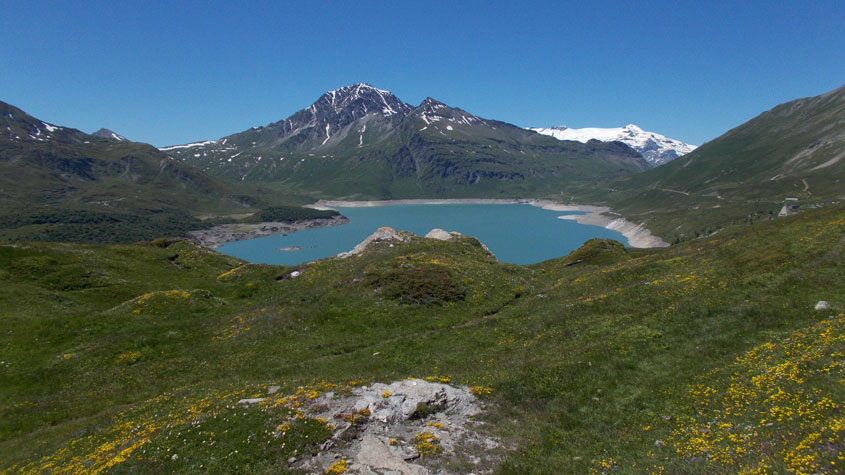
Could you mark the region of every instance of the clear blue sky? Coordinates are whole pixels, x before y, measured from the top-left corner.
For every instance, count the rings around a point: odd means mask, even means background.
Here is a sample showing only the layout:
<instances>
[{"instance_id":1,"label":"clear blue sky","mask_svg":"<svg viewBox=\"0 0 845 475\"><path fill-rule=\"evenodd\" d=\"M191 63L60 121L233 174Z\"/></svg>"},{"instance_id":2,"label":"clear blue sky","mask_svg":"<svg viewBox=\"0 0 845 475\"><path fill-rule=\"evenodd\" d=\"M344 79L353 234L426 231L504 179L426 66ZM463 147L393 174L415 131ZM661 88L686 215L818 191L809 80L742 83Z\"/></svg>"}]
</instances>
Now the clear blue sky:
<instances>
[{"instance_id":1,"label":"clear blue sky","mask_svg":"<svg viewBox=\"0 0 845 475\"><path fill-rule=\"evenodd\" d=\"M313 103L324 91L363 81L394 92L400 99L415 105L429 96L481 116L524 126L614 127L631 123L698 145L776 105L795 98L816 95L845 84L845 4L841 1L785 1L605 2L421 1L417 2L319 1L218 2L90 1L0 1L0 98L46 121L91 132L104 126L135 140L160 146L211 139L280 120Z\"/></svg>"}]
</instances>

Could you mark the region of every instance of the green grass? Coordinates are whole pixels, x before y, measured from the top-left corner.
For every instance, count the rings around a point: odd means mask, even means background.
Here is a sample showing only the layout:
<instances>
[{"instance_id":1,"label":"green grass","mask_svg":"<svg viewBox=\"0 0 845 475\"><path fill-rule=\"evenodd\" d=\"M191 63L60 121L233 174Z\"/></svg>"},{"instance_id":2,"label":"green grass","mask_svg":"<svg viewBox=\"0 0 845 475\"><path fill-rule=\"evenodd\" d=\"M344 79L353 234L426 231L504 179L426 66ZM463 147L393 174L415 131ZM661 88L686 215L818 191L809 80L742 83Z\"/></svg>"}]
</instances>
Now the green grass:
<instances>
[{"instance_id":1,"label":"green grass","mask_svg":"<svg viewBox=\"0 0 845 475\"><path fill-rule=\"evenodd\" d=\"M845 87L822 95L795 100L778 106L731 130L686 155L647 172L620 177L596 186L574 187L568 192L583 202L607 204L630 220L643 223L654 233L671 242L706 236L728 227L768 219L778 214L787 197L799 198L798 204L804 210L844 200L842 180L845 164L842 153L845 148Z\"/></svg>"},{"instance_id":2,"label":"green grass","mask_svg":"<svg viewBox=\"0 0 845 475\"><path fill-rule=\"evenodd\" d=\"M835 206L780 220L733 228L713 236L661 250L627 250L610 241L595 240L566 257L526 267L498 263L471 237L448 242L417 238L406 244L374 247L360 257L324 260L294 268L248 264L183 242L113 246L25 243L0 245L0 316L4 323L0 349L0 470L47 470L56 466L118 471L285 471L287 453L266 446L275 426L290 424L285 437L301 454L324 436L318 421L290 419L309 391L345 390L361 381L391 381L408 377L447 376L455 384L477 386L488 408L485 430L502 439L508 453L499 470L509 473L661 472L737 472L763 462L782 471L795 466L795 453L816 472L833 474L831 454L841 450L842 356L843 346L843 206ZM826 398L834 404L766 426L758 416L775 386L791 396L780 405L797 410ZM784 379L757 388L753 378L786 363L804 383ZM239 398L263 395L270 384L282 386L273 403L245 410L233 408ZM742 413L726 414L732 387L750 391ZM757 436L733 443L725 422ZM744 456L729 462L708 454L725 454L741 446ZM708 446L695 445L693 430L709 430ZM831 301L831 311L813 311L818 300ZM796 347L818 357L796 360ZM702 387L714 390L702 407Z\"/></svg>"}]
</instances>

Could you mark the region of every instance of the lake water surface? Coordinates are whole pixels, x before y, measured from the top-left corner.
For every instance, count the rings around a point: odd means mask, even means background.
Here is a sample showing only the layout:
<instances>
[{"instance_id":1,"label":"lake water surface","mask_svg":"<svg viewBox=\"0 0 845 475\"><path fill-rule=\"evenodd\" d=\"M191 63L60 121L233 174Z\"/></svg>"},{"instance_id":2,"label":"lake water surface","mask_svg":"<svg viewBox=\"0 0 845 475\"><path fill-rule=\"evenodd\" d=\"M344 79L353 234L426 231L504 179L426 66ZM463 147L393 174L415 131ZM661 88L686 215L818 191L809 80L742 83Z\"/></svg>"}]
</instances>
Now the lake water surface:
<instances>
[{"instance_id":1,"label":"lake water surface","mask_svg":"<svg viewBox=\"0 0 845 475\"><path fill-rule=\"evenodd\" d=\"M496 256L499 261L517 264L530 264L566 255L591 238L611 238L627 244L627 239L620 233L597 226L581 225L574 221L557 219L562 215L579 213L547 210L527 204L408 204L370 207L336 207L339 212L351 220L346 225L305 230L284 236L276 235L229 243L217 248L220 252L255 263L294 265L333 256L350 250L380 227L386 226L423 236L434 227L475 237L485 244ZM285 251L281 248L303 248L296 251Z\"/></svg>"}]
</instances>

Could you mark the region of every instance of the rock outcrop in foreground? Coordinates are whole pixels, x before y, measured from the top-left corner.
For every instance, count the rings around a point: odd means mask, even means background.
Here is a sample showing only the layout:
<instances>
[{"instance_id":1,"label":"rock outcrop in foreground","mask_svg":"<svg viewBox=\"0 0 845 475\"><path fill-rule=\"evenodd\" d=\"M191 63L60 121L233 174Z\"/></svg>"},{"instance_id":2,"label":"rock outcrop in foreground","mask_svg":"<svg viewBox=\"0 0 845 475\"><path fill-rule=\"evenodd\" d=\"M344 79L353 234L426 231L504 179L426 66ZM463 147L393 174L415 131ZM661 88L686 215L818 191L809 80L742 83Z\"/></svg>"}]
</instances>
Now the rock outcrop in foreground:
<instances>
[{"instance_id":1,"label":"rock outcrop in foreground","mask_svg":"<svg viewBox=\"0 0 845 475\"><path fill-rule=\"evenodd\" d=\"M292 467L320 474L334 464L342 463L348 472L369 474L384 473L419 474L475 471L486 472L495 460L494 449L500 446L499 442L477 432L476 427L484 423L472 420L483 412L479 401L469 388L418 379L410 379L387 384L380 383L353 389L351 394L324 393L305 409L307 417L323 418L335 427L335 434L322 445L317 456L292 461Z\"/></svg>"}]
</instances>

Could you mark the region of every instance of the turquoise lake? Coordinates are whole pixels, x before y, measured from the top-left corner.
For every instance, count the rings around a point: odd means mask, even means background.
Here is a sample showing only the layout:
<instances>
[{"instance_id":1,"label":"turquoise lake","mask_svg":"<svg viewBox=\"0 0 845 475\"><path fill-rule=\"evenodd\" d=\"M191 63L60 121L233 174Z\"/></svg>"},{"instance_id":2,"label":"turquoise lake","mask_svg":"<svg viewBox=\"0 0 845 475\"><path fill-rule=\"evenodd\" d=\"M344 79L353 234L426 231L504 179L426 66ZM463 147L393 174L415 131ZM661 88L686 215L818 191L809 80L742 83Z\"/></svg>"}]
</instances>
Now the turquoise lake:
<instances>
[{"instance_id":1,"label":"turquoise lake","mask_svg":"<svg viewBox=\"0 0 845 475\"><path fill-rule=\"evenodd\" d=\"M620 233L597 226L581 225L574 221L557 219L562 215L579 213L547 210L527 204L410 204L368 207L339 207L335 208L351 221L346 225L306 230L283 236L276 235L229 243L216 249L220 252L255 263L282 265L294 265L333 256L350 250L380 227L387 226L400 230L411 231L421 237L435 227L478 238L494 253L499 261L516 264L531 264L566 255L591 238L611 238L627 244L627 239ZM296 251L284 251L279 249L293 247L303 248Z\"/></svg>"}]
</instances>

